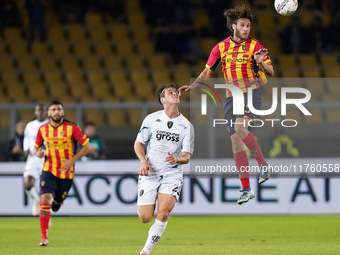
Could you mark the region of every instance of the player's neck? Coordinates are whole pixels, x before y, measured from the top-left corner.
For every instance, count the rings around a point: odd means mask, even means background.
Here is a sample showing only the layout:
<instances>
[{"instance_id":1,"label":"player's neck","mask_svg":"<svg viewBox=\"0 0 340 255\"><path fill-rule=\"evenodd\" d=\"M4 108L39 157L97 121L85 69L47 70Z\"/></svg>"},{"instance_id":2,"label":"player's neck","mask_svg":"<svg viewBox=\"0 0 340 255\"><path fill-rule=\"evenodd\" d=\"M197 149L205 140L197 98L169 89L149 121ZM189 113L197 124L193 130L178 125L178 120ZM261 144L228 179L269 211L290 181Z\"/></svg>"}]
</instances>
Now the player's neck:
<instances>
[{"instance_id":1,"label":"player's neck","mask_svg":"<svg viewBox=\"0 0 340 255\"><path fill-rule=\"evenodd\" d=\"M233 40L238 43L244 41L246 41L242 39L234 34L232 37Z\"/></svg>"},{"instance_id":2,"label":"player's neck","mask_svg":"<svg viewBox=\"0 0 340 255\"><path fill-rule=\"evenodd\" d=\"M178 108L178 106L176 105L175 105L168 107L164 108L164 111L167 116L172 119L178 117L180 114Z\"/></svg>"},{"instance_id":3,"label":"player's neck","mask_svg":"<svg viewBox=\"0 0 340 255\"><path fill-rule=\"evenodd\" d=\"M61 125L63 121L63 117L59 122L56 122L51 119L50 121L50 125L53 127L57 127Z\"/></svg>"}]
</instances>

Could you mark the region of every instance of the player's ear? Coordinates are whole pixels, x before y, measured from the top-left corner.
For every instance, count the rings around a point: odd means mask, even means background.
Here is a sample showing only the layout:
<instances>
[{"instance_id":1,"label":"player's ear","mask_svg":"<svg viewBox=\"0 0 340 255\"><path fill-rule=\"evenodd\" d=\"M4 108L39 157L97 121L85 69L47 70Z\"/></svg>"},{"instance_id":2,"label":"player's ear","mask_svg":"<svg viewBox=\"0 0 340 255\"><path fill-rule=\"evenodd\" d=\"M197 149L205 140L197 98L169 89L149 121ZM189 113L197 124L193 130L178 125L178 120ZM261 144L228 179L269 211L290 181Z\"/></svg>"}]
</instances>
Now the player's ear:
<instances>
[{"instance_id":1,"label":"player's ear","mask_svg":"<svg viewBox=\"0 0 340 255\"><path fill-rule=\"evenodd\" d=\"M234 23L232 23L232 28L234 32L236 28L236 24Z\"/></svg>"},{"instance_id":2,"label":"player's ear","mask_svg":"<svg viewBox=\"0 0 340 255\"><path fill-rule=\"evenodd\" d=\"M161 97L160 100L162 104L163 106L164 104L165 98L163 97Z\"/></svg>"}]
</instances>

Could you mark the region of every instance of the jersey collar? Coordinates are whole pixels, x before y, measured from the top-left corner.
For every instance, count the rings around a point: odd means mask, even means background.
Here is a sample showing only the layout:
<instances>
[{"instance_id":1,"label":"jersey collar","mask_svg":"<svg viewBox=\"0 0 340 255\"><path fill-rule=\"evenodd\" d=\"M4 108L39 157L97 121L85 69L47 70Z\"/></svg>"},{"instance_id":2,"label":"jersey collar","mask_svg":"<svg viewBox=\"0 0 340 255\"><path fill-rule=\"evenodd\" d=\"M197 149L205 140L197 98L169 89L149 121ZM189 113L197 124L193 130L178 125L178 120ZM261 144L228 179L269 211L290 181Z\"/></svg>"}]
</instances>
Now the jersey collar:
<instances>
[{"instance_id":1,"label":"jersey collar","mask_svg":"<svg viewBox=\"0 0 340 255\"><path fill-rule=\"evenodd\" d=\"M162 113L165 117L166 116L166 118L168 118L170 120L174 120L180 117L181 117L182 114L180 112L179 115L176 117L171 119L166 113L165 115L165 111L163 110L162 109Z\"/></svg>"},{"instance_id":2,"label":"jersey collar","mask_svg":"<svg viewBox=\"0 0 340 255\"><path fill-rule=\"evenodd\" d=\"M241 44L248 40L249 38L249 37L245 40L240 42L236 42L233 38L234 33L232 33L229 37L231 41L232 41L236 44Z\"/></svg>"},{"instance_id":3,"label":"jersey collar","mask_svg":"<svg viewBox=\"0 0 340 255\"><path fill-rule=\"evenodd\" d=\"M56 129L62 125L63 125L64 121L64 118L60 125L56 126L58 127L53 127L49 121L49 125L53 128Z\"/></svg>"}]
</instances>

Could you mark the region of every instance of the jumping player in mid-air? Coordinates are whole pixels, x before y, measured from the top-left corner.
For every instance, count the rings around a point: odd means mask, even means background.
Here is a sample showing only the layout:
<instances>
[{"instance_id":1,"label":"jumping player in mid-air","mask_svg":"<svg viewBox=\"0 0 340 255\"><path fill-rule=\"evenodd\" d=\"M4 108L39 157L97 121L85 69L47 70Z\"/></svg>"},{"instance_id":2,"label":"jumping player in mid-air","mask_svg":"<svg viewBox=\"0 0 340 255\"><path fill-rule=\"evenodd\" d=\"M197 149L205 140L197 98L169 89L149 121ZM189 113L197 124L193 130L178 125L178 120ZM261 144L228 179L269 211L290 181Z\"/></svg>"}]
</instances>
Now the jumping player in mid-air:
<instances>
[{"instance_id":1,"label":"jumping player in mid-air","mask_svg":"<svg viewBox=\"0 0 340 255\"><path fill-rule=\"evenodd\" d=\"M148 237L140 255L147 255L157 243L161 237L166 227L169 215L178 199L182 188L183 176L182 164L186 164L190 161L194 148L194 132L193 127L187 119L179 112L178 107L180 102L178 93L174 85L163 85L156 92L159 101L165 109L148 115L144 120L135 142L134 149L142 165L139 171L138 194L138 212L140 220L144 223L150 222L154 215L156 200L158 200L158 207L156 220L150 229ZM143 147L144 143L148 146L146 156Z\"/></svg>"},{"instance_id":2,"label":"jumping player in mid-air","mask_svg":"<svg viewBox=\"0 0 340 255\"><path fill-rule=\"evenodd\" d=\"M252 155L257 161L260 168L260 174L259 183L261 184L268 180L270 176L270 170L254 135L248 131L248 121L243 121L246 119L253 120L255 116L248 108L247 94L249 88L253 88L253 105L255 109L260 109L261 105L261 92L259 88L267 82L266 75L270 76L274 76L274 70L271 64L271 60L268 55L268 51L258 40L249 37L251 27L251 23L253 19L250 6L241 5L224 11L228 27L233 33L226 39L220 42L213 48L211 52L205 68L193 84L180 87L178 92L188 91L198 86L203 82L209 79L220 62L226 83L237 87L242 90L244 97L244 114L240 115L233 114L233 98L231 92L227 90L227 98L224 106L225 118L228 122L227 130L231 139L234 152L234 157L237 169L238 169L242 185L242 194L236 203L243 204L254 198L256 194L250 189L249 174L249 164L244 145L249 149ZM234 125L229 124L232 123L238 122Z\"/></svg>"}]
</instances>

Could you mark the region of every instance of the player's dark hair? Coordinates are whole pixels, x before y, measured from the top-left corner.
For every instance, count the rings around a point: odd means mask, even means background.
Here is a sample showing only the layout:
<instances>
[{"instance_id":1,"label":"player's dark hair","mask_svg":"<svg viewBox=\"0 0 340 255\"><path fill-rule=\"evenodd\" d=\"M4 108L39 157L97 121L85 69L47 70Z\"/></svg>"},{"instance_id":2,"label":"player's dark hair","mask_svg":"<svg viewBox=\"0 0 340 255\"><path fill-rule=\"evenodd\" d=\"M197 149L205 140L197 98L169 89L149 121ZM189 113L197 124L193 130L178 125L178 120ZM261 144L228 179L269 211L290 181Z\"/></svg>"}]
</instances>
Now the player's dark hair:
<instances>
[{"instance_id":1,"label":"player's dark hair","mask_svg":"<svg viewBox=\"0 0 340 255\"><path fill-rule=\"evenodd\" d=\"M173 84L169 85L163 85L156 90L155 95L157 97L160 104L163 105L161 102L161 97L164 97L164 93L165 89L169 88L173 88L176 89L176 86Z\"/></svg>"},{"instance_id":2,"label":"player's dark hair","mask_svg":"<svg viewBox=\"0 0 340 255\"><path fill-rule=\"evenodd\" d=\"M251 6L249 5L237 5L236 7L224 11L224 16L226 17L227 21L227 28L233 32L232 25L233 24L237 24L237 20L242 18L247 19L249 19L251 23L253 21L253 17L251 13L252 11Z\"/></svg>"},{"instance_id":3,"label":"player's dark hair","mask_svg":"<svg viewBox=\"0 0 340 255\"><path fill-rule=\"evenodd\" d=\"M96 124L92 121L89 121L85 123L85 127L91 126L95 126L96 128Z\"/></svg>"},{"instance_id":4,"label":"player's dark hair","mask_svg":"<svg viewBox=\"0 0 340 255\"><path fill-rule=\"evenodd\" d=\"M63 106L63 104L58 100L54 100L52 101L48 104L48 108L53 105L59 105Z\"/></svg>"}]
</instances>

